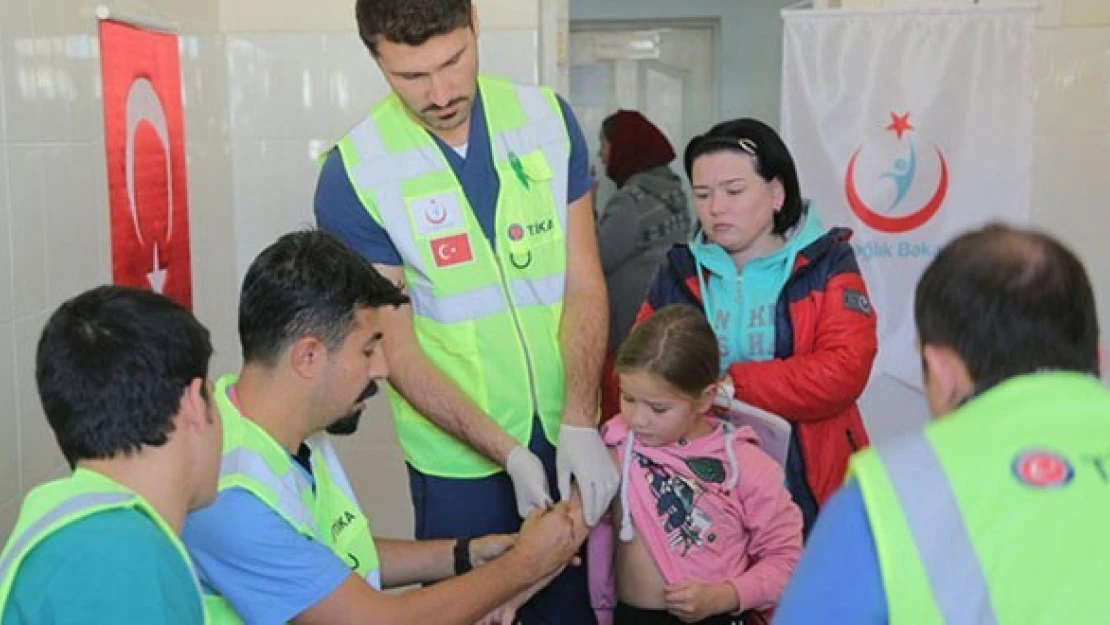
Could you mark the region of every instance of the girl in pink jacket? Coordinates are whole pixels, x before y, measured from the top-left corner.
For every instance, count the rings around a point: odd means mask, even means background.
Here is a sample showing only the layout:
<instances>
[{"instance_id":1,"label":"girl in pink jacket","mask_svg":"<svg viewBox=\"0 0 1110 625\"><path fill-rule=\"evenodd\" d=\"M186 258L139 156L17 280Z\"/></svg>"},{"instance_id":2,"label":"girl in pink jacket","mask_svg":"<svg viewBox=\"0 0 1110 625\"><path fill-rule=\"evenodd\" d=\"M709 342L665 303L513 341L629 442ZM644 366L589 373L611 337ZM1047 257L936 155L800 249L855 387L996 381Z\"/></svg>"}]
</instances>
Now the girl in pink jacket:
<instances>
[{"instance_id":1,"label":"girl in pink jacket","mask_svg":"<svg viewBox=\"0 0 1110 625\"><path fill-rule=\"evenodd\" d=\"M613 504L609 522L600 523L591 536L589 555L591 597L601 623L646 625L688 623L719 625L757 622L778 599L802 550L802 516L785 488L782 468L760 449L751 428L734 426L708 413L716 392L719 356L717 339L700 311L686 305L673 305L656 312L633 331L618 352L615 368L621 383L621 414L604 425L603 436L622 472L621 496ZM619 540L614 549L613 530L618 530Z\"/></svg>"}]
</instances>

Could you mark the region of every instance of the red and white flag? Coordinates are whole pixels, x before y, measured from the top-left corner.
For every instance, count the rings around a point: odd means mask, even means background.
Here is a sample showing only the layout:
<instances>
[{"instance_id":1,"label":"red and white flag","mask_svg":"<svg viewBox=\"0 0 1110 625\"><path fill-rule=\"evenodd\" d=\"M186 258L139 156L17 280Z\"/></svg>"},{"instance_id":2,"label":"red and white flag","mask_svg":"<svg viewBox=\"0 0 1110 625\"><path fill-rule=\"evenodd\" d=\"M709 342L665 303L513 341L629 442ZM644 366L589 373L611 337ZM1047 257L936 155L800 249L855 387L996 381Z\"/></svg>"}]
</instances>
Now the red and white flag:
<instances>
[{"instance_id":1,"label":"red and white flag","mask_svg":"<svg viewBox=\"0 0 1110 625\"><path fill-rule=\"evenodd\" d=\"M192 300L189 218L178 38L171 34L152 32L122 23L105 20L99 26L104 106L106 156L111 228L112 280L117 284L151 289L168 296L190 309Z\"/></svg>"},{"instance_id":2,"label":"red and white flag","mask_svg":"<svg viewBox=\"0 0 1110 625\"><path fill-rule=\"evenodd\" d=\"M468 233L462 233L454 235L433 239L429 243L436 267L444 268L467 263L474 259Z\"/></svg>"}]
</instances>

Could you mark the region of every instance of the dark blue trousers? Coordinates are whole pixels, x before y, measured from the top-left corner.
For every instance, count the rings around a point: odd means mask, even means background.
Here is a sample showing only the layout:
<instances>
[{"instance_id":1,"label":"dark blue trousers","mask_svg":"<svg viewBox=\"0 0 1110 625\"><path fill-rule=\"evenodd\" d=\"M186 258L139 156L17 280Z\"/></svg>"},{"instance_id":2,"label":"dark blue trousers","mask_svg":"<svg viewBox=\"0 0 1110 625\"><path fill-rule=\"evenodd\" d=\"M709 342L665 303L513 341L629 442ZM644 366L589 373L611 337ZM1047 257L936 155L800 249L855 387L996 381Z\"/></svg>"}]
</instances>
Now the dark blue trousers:
<instances>
[{"instance_id":1,"label":"dark blue trousers","mask_svg":"<svg viewBox=\"0 0 1110 625\"><path fill-rule=\"evenodd\" d=\"M478 479L451 479L425 475L408 465L411 493L415 514L415 536L419 539L440 539L467 536L477 537L494 533L515 533L521 526L511 481L505 473ZM525 625L597 625L590 606L585 565L569 567L548 586L523 607L516 618ZM558 500L555 466L555 449L545 438L541 424L536 418L529 447L542 461L546 470L552 499Z\"/></svg>"}]
</instances>

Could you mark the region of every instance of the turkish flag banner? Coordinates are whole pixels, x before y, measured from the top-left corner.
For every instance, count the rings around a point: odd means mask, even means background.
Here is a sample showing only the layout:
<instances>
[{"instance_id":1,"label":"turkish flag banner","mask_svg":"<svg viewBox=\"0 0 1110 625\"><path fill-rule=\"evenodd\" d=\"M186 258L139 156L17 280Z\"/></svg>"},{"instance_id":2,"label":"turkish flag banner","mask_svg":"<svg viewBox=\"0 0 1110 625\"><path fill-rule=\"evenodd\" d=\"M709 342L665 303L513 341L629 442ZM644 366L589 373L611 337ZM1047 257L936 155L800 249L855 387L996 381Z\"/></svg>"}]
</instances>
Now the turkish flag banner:
<instances>
[{"instance_id":1,"label":"turkish flag banner","mask_svg":"<svg viewBox=\"0 0 1110 625\"><path fill-rule=\"evenodd\" d=\"M435 265L440 268L444 268L462 264L472 261L473 257L469 234L462 233L435 239L429 241Z\"/></svg>"},{"instance_id":2,"label":"turkish flag banner","mask_svg":"<svg viewBox=\"0 0 1110 625\"><path fill-rule=\"evenodd\" d=\"M118 22L103 19L99 24L105 127L105 141L111 229L112 278L115 284L149 289L163 293L191 310L192 296L188 200L178 38L172 34L153 32Z\"/></svg>"}]
</instances>

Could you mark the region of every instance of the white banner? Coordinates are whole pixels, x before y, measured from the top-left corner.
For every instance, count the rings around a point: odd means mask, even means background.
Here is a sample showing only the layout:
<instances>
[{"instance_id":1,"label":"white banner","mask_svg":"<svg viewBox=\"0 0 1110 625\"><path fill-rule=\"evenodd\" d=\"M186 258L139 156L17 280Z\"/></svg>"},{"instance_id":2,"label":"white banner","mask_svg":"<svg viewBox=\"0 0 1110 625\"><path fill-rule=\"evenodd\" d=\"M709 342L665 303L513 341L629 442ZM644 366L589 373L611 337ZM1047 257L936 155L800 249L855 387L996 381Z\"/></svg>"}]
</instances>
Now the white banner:
<instances>
[{"instance_id":1,"label":"white banner","mask_svg":"<svg viewBox=\"0 0 1110 625\"><path fill-rule=\"evenodd\" d=\"M1026 7L983 7L882 11L785 11L782 131L797 163L803 195L810 197L826 225L847 225L854 230L853 244L879 316L879 354L875 370L921 389L920 362L914 347L913 290L919 275L940 246L957 234L990 221L1025 223L1029 220L1033 130L1032 35L1035 11Z\"/></svg>"}]
</instances>

